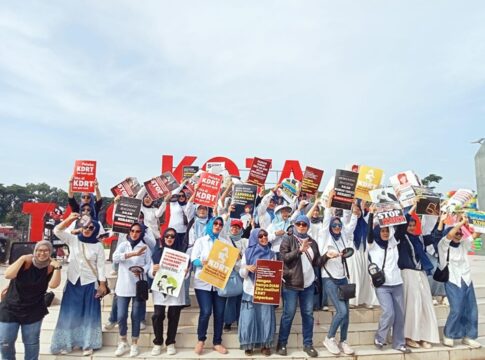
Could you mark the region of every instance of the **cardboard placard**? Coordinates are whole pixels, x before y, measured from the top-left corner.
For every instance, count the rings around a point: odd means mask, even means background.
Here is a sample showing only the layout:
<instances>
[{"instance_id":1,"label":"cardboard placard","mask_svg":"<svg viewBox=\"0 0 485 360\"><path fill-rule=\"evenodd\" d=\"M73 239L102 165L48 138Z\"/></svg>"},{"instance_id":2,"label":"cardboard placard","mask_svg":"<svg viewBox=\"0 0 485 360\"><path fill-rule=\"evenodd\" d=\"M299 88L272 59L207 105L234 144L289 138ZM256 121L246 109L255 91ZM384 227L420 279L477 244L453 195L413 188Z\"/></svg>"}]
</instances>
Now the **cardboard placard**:
<instances>
[{"instance_id":1,"label":"cardboard placard","mask_svg":"<svg viewBox=\"0 0 485 360\"><path fill-rule=\"evenodd\" d=\"M271 160L262 159L255 157L252 164L248 177L247 182L261 187L264 187L265 182L271 167Z\"/></svg>"},{"instance_id":2,"label":"cardboard placard","mask_svg":"<svg viewBox=\"0 0 485 360\"><path fill-rule=\"evenodd\" d=\"M485 212L481 211L466 211L469 220L469 224L473 227L474 231L483 234L485 233Z\"/></svg>"},{"instance_id":3,"label":"cardboard placard","mask_svg":"<svg viewBox=\"0 0 485 360\"><path fill-rule=\"evenodd\" d=\"M144 182L144 185L146 189L148 194L152 199L152 200L156 200L164 197L180 186L180 185L177 181L174 176L171 172L167 171L161 175Z\"/></svg>"},{"instance_id":4,"label":"cardboard placard","mask_svg":"<svg viewBox=\"0 0 485 360\"><path fill-rule=\"evenodd\" d=\"M299 193L301 184L298 180L291 178L287 178L282 181L280 190L281 194L281 195L284 199L286 201L290 204L294 203Z\"/></svg>"},{"instance_id":5,"label":"cardboard placard","mask_svg":"<svg viewBox=\"0 0 485 360\"><path fill-rule=\"evenodd\" d=\"M468 202L472 200L475 194L476 193L472 190L466 189L460 189L455 192L455 193L447 202L443 207L443 211L449 213L455 212L458 209L460 209L464 207Z\"/></svg>"},{"instance_id":6,"label":"cardboard placard","mask_svg":"<svg viewBox=\"0 0 485 360\"><path fill-rule=\"evenodd\" d=\"M213 208L217 207L217 201L219 193L223 179L222 176L205 172L201 173L198 183L198 188L196 192L195 191L194 203L205 206Z\"/></svg>"},{"instance_id":7,"label":"cardboard placard","mask_svg":"<svg viewBox=\"0 0 485 360\"><path fill-rule=\"evenodd\" d=\"M421 186L417 176L413 171L408 170L394 175L389 178L390 182L394 189L397 197L399 201L403 207L408 207L413 205L414 199L416 195L414 191L413 186Z\"/></svg>"},{"instance_id":8,"label":"cardboard placard","mask_svg":"<svg viewBox=\"0 0 485 360\"><path fill-rule=\"evenodd\" d=\"M205 164L206 173L207 172L213 174L220 174L226 170L224 162L209 162Z\"/></svg>"},{"instance_id":9,"label":"cardboard placard","mask_svg":"<svg viewBox=\"0 0 485 360\"><path fill-rule=\"evenodd\" d=\"M398 201L397 195L396 195L393 187L391 186L387 186L389 187L384 187L373 190L370 191L369 194L373 203L396 202Z\"/></svg>"},{"instance_id":10,"label":"cardboard placard","mask_svg":"<svg viewBox=\"0 0 485 360\"><path fill-rule=\"evenodd\" d=\"M169 248L165 248L160 261L160 270L157 272L153 281L151 289L171 296L178 297L183 284L190 257L189 255Z\"/></svg>"},{"instance_id":11,"label":"cardboard placard","mask_svg":"<svg viewBox=\"0 0 485 360\"><path fill-rule=\"evenodd\" d=\"M256 263L255 281L254 288L254 294L253 299L254 303L270 304L275 305L279 305L280 301L283 270L283 261L258 259Z\"/></svg>"},{"instance_id":12,"label":"cardboard placard","mask_svg":"<svg viewBox=\"0 0 485 360\"><path fill-rule=\"evenodd\" d=\"M128 234L131 226L136 222L137 222L140 214L142 201L141 199L132 198L128 197L121 197L119 202L116 207L114 215L113 226L113 231L115 232Z\"/></svg>"},{"instance_id":13,"label":"cardboard placard","mask_svg":"<svg viewBox=\"0 0 485 360\"><path fill-rule=\"evenodd\" d=\"M371 200L369 193L369 191L376 189L380 186L383 175L383 170L374 167L370 167L362 164L359 168L359 175L357 180L357 184L355 194L355 198L361 199L370 202Z\"/></svg>"},{"instance_id":14,"label":"cardboard placard","mask_svg":"<svg viewBox=\"0 0 485 360\"><path fill-rule=\"evenodd\" d=\"M418 187L414 186L413 189L416 195L422 197L418 200L416 210L416 214L421 215L432 215L439 216L440 212L440 198L439 194L434 193L431 189L424 187Z\"/></svg>"},{"instance_id":15,"label":"cardboard placard","mask_svg":"<svg viewBox=\"0 0 485 360\"><path fill-rule=\"evenodd\" d=\"M204 281L222 290L226 285L232 270L239 256L239 250L233 246L221 241L217 239L214 243L207 260L208 260L207 264L203 266L202 270L199 274L199 279Z\"/></svg>"},{"instance_id":16,"label":"cardboard placard","mask_svg":"<svg viewBox=\"0 0 485 360\"><path fill-rule=\"evenodd\" d=\"M347 210L351 210L354 199L357 180L359 174L351 171L337 169L339 170L336 170L334 188L335 194L332 200L331 207L333 207Z\"/></svg>"},{"instance_id":17,"label":"cardboard placard","mask_svg":"<svg viewBox=\"0 0 485 360\"><path fill-rule=\"evenodd\" d=\"M136 177L129 177L124 180L113 187L111 189L112 194L116 197L117 196L128 197L132 197L136 196L138 192L141 188L141 186Z\"/></svg>"},{"instance_id":18,"label":"cardboard placard","mask_svg":"<svg viewBox=\"0 0 485 360\"><path fill-rule=\"evenodd\" d=\"M403 213L403 211L399 203L400 202L390 202L386 203L379 203L375 206L377 207L376 218L378 220L380 227L387 227L407 223L406 219Z\"/></svg>"},{"instance_id":19,"label":"cardboard placard","mask_svg":"<svg viewBox=\"0 0 485 360\"><path fill-rule=\"evenodd\" d=\"M75 163L73 175L73 180L71 184L71 190L74 192L94 192L95 188L94 184L96 179L96 161L90 160L76 160Z\"/></svg>"},{"instance_id":20,"label":"cardboard placard","mask_svg":"<svg viewBox=\"0 0 485 360\"><path fill-rule=\"evenodd\" d=\"M257 191L257 186L250 184L234 184L232 192L232 203L234 206L234 211L230 213L230 218L235 218L242 219L242 217L247 217L247 215L252 215L253 213Z\"/></svg>"},{"instance_id":21,"label":"cardboard placard","mask_svg":"<svg viewBox=\"0 0 485 360\"><path fill-rule=\"evenodd\" d=\"M319 187L323 177L324 171L319 169L307 166L305 169L302 181L301 192L309 195L313 195L318 192Z\"/></svg>"},{"instance_id":22,"label":"cardboard placard","mask_svg":"<svg viewBox=\"0 0 485 360\"><path fill-rule=\"evenodd\" d=\"M199 167L197 166L184 166L183 169L183 179L189 179L193 176L199 171Z\"/></svg>"}]
</instances>

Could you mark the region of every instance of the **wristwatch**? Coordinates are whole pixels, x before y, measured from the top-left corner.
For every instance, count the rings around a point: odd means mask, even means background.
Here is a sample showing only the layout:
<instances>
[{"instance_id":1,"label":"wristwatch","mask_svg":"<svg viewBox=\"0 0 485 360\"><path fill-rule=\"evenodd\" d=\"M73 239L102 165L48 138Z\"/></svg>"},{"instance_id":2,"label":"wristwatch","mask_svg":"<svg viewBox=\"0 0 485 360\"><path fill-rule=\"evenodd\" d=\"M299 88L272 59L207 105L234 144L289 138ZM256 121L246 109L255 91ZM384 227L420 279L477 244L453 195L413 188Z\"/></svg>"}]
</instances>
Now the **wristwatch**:
<instances>
[{"instance_id":1,"label":"wristwatch","mask_svg":"<svg viewBox=\"0 0 485 360\"><path fill-rule=\"evenodd\" d=\"M56 267L53 267L53 270L61 270L62 268L62 266L60 265Z\"/></svg>"}]
</instances>

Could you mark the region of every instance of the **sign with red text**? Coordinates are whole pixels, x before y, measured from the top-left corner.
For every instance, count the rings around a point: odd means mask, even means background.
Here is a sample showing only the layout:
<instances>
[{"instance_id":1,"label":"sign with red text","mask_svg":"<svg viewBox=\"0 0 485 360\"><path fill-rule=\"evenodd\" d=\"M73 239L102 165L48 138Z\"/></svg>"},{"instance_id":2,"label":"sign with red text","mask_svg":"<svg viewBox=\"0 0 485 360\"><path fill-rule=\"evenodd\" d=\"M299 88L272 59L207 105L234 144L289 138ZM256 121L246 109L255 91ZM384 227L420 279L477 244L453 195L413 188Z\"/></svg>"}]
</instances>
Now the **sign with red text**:
<instances>
[{"instance_id":1,"label":"sign with red text","mask_svg":"<svg viewBox=\"0 0 485 360\"><path fill-rule=\"evenodd\" d=\"M194 203L205 206L213 208L217 207L217 201L219 193L223 180L222 176L205 172L201 173L198 183L198 187L195 192Z\"/></svg>"},{"instance_id":2,"label":"sign with red text","mask_svg":"<svg viewBox=\"0 0 485 360\"><path fill-rule=\"evenodd\" d=\"M248 177L247 182L261 187L264 187L265 182L271 167L271 160L266 160L255 157L252 164Z\"/></svg>"},{"instance_id":3,"label":"sign with red text","mask_svg":"<svg viewBox=\"0 0 485 360\"><path fill-rule=\"evenodd\" d=\"M340 208L340 209L351 210L354 199L355 194L355 190L357 183L358 173L352 171L336 169L335 181L334 186L335 194L332 200L331 207Z\"/></svg>"},{"instance_id":4,"label":"sign with red text","mask_svg":"<svg viewBox=\"0 0 485 360\"><path fill-rule=\"evenodd\" d=\"M378 221L380 227L385 227L407 223L406 219L403 213L403 211L399 203L400 202L389 202L387 203L380 203L376 204L377 210L376 214L376 218Z\"/></svg>"},{"instance_id":5,"label":"sign with red text","mask_svg":"<svg viewBox=\"0 0 485 360\"><path fill-rule=\"evenodd\" d=\"M164 248L162 256L159 264L160 267L154 278L151 289L171 296L178 297L182 287L190 258L190 255L168 248Z\"/></svg>"},{"instance_id":6,"label":"sign with red text","mask_svg":"<svg viewBox=\"0 0 485 360\"><path fill-rule=\"evenodd\" d=\"M113 231L115 232L128 234L131 226L138 221L141 209L142 200L134 198L126 197L121 197L119 202L116 207L113 220Z\"/></svg>"},{"instance_id":7,"label":"sign with red text","mask_svg":"<svg viewBox=\"0 0 485 360\"><path fill-rule=\"evenodd\" d=\"M266 304L279 305L280 301L283 270L283 261L278 261L259 259L256 263L256 267L253 299L254 303L261 303Z\"/></svg>"},{"instance_id":8,"label":"sign with red text","mask_svg":"<svg viewBox=\"0 0 485 360\"><path fill-rule=\"evenodd\" d=\"M144 184L148 194L152 199L152 200L156 200L164 197L171 192L179 187L180 185L175 178L171 172L165 172L161 175L153 178L145 182Z\"/></svg>"},{"instance_id":9,"label":"sign with red text","mask_svg":"<svg viewBox=\"0 0 485 360\"><path fill-rule=\"evenodd\" d=\"M129 177L124 180L110 189L114 196L132 197L136 196L141 187L136 177Z\"/></svg>"},{"instance_id":10,"label":"sign with red text","mask_svg":"<svg viewBox=\"0 0 485 360\"><path fill-rule=\"evenodd\" d=\"M305 169L304 174L302 181L301 192L309 195L313 195L317 192L323 177L324 171L322 170L307 166Z\"/></svg>"},{"instance_id":11,"label":"sign with red text","mask_svg":"<svg viewBox=\"0 0 485 360\"><path fill-rule=\"evenodd\" d=\"M71 190L74 192L94 192L95 188L94 184L96 179L96 161L88 160L76 160L75 164L73 176L73 180L71 184Z\"/></svg>"}]
</instances>

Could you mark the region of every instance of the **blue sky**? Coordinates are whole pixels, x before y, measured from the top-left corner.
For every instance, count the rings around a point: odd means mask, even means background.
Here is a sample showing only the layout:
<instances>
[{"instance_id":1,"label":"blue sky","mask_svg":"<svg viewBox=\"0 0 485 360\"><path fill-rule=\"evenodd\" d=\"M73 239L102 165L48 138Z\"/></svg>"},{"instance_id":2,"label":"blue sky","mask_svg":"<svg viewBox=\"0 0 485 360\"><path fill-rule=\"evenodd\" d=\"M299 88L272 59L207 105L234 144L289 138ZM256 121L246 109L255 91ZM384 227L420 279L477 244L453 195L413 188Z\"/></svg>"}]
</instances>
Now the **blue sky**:
<instances>
[{"instance_id":1,"label":"blue sky","mask_svg":"<svg viewBox=\"0 0 485 360\"><path fill-rule=\"evenodd\" d=\"M338 169L350 163L360 163L383 168L387 177L399 171L413 169L422 177L434 172L444 178L438 189L442 191L464 187L475 189L474 156L479 147L469 142L485 136L485 3L481 1L194 1L180 2L158 1L43 1L0 2L0 121L1 127L0 184L46 182L51 185L65 188L76 159L94 159L98 161L98 176L103 192L128 175L145 180L159 173L162 154L174 154L176 162L185 155L198 155L198 166L215 155L227 156L243 168L245 157L273 158L274 168L281 168L285 159L298 159L301 163L326 170L324 182Z\"/></svg>"}]
</instances>

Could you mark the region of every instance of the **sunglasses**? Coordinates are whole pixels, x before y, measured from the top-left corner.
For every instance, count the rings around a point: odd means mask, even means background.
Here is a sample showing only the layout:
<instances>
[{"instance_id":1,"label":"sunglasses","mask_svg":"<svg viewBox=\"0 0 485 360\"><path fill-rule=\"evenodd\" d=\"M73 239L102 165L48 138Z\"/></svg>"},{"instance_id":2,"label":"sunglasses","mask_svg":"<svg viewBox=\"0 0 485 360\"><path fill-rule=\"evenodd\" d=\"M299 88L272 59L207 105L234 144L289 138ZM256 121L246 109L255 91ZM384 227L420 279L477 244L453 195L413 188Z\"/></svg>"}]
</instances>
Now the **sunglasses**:
<instances>
[{"instance_id":1,"label":"sunglasses","mask_svg":"<svg viewBox=\"0 0 485 360\"><path fill-rule=\"evenodd\" d=\"M330 226L333 228L338 228L336 227L341 228L342 228L342 224L338 223L335 223Z\"/></svg>"},{"instance_id":2,"label":"sunglasses","mask_svg":"<svg viewBox=\"0 0 485 360\"><path fill-rule=\"evenodd\" d=\"M84 229L89 230L91 231L95 229L96 228L92 225L88 225L90 226L84 227Z\"/></svg>"},{"instance_id":3,"label":"sunglasses","mask_svg":"<svg viewBox=\"0 0 485 360\"><path fill-rule=\"evenodd\" d=\"M267 239L268 235L267 233L262 233L264 234L259 234L258 237L260 239L266 237Z\"/></svg>"},{"instance_id":4,"label":"sunglasses","mask_svg":"<svg viewBox=\"0 0 485 360\"><path fill-rule=\"evenodd\" d=\"M130 230L130 233L140 233L143 231L139 230Z\"/></svg>"},{"instance_id":5,"label":"sunglasses","mask_svg":"<svg viewBox=\"0 0 485 360\"><path fill-rule=\"evenodd\" d=\"M294 224L297 226L300 227L307 227L308 225L304 222L298 222Z\"/></svg>"},{"instance_id":6,"label":"sunglasses","mask_svg":"<svg viewBox=\"0 0 485 360\"><path fill-rule=\"evenodd\" d=\"M222 227L223 225L223 223L221 222L214 222L214 224L212 225Z\"/></svg>"},{"instance_id":7,"label":"sunglasses","mask_svg":"<svg viewBox=\"0 0 485 360\"><path fill-rule=\"evenodd\" d=\"M175 235L173 234L168 234L164 236L166 237L164 238L171 239L175 239Z\"/></svg>"},{"instance_id":8,"label":"sunglasses","mask_svg":"<svg viewBox=\"0 0 485 360\"><path fill-rule=\"evenodd\" d=\"M84 199L90 199L90 196L88 195L82 195L81 198Z\"/></svg>"},{"instance_id":9,"label":"sunglasses","mask_svg":"<svg viewBox=\"0 0 485 360\"><path fill-rule=\"evenodd\" d=\"M186 197L186 195L184 194L179 194L178 197Z\"/></svg>"}]
</instances>

